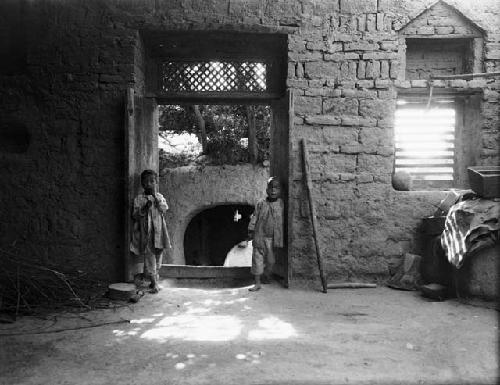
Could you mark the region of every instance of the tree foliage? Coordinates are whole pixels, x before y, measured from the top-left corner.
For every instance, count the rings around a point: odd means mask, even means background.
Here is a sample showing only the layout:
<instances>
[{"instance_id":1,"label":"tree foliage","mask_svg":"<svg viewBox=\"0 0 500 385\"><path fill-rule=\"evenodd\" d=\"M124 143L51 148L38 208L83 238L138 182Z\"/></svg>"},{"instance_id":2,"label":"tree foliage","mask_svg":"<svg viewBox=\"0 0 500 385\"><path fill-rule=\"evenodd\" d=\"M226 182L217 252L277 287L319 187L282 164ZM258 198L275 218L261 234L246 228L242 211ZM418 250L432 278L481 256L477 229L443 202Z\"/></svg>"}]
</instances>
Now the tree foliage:
<instances>
[{"instance_id":1,"label":"tree foliage","mask_svg":"<svg viewBox=\"0 0 500 385\"><path fill-rule=\"evenodd\" d=\"M195 134L201 143L206 143L203 153L208 157L213 164L235 164L245 162L249 159L247 146L248 130L248 117L249 111L254 115L258 153L256 161L261 162L269 157L270 129L270 107L261 105L250 108L245 105L199 105L185 104L183 105L168 105L160 107L160 135L164 132L181 134L186 133ZM199 127L201 118L203 127ZM206 137L202 138L204 133Z\"/></svg>"}]
</instances>

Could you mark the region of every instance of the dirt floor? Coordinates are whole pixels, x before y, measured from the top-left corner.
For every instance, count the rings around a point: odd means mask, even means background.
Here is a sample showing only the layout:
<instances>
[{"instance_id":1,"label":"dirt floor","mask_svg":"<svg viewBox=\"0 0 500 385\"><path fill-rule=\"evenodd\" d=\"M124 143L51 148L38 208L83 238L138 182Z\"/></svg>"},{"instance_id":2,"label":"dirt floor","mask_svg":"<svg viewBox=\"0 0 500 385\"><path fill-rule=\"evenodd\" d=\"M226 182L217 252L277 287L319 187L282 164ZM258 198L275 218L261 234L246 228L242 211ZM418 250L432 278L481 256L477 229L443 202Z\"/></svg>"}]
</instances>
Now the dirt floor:
<instances>
[{"instance_id":1,"label":"dirt floor","mask_svg":"<svg viewBox=\"0 0 500 385\"><path fill-rule=\"evenodd\" d=\"M498 316L497 310L462 304L454 300L435 302L422 298L418 293L392 290L388 288L330 290L327 295L310 288L284 290L277 284L265 285L261 292L249 293L247 287L231 288L181 288L171 280L163 280L163 290L157 295L148 294L138 303L111 309L79 313L63 313L48 315L46 319L25 317L13 324L0 325L0 384L184 384L281 384L285 385L338 384L494 384L498 382Z\"/></svg>"}]
</instances>

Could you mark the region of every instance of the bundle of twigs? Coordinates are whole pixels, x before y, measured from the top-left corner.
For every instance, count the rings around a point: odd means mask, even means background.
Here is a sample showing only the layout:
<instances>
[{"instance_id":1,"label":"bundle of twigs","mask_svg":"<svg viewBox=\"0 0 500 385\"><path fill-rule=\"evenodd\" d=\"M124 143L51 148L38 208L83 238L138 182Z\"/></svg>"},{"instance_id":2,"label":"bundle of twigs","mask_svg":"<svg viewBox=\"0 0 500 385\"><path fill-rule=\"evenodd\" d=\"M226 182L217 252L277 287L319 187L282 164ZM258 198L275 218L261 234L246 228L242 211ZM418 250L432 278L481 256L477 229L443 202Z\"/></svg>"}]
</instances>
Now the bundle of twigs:
<instances>
[{"instance_id":1,"label":"bundle of twigs","mask_svg":"<svg viewBox=\"0 0 500 385\"><path fill-rule=\"evenodd\" d=\"M0 311L15 314L33 314L42 310L55 309L68 306L80 308L90 309L99 295L98 291L100 284L95 280L89 279L85 273L80 271L68 271L62 272L52 267L36 264L22 256L5 250L0 249Z\"/></svg>"}]
</instances>

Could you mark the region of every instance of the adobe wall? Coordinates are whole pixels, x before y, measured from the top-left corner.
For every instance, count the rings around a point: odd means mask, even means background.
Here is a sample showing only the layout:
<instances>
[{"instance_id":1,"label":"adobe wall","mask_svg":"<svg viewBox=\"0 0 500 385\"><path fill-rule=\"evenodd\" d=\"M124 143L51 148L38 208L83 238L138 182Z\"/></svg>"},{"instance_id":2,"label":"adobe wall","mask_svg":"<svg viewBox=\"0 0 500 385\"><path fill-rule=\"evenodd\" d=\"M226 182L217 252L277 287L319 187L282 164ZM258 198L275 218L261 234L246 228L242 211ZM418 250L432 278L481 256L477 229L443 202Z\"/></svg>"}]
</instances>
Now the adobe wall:
<instances>
[{"instance_id":1,"label":"adobe wall","mask_svg":"<svg viewBox=\"0 0 500 385\"><path fill-rule=\"evenodd\" d=\"M419 218L431 214L443 193L395 192L391 186L393 155L393 116L397 87L426 87L425 80L412 84L400 78L402 48L397 31L432 2L420 0L313 0L281 1L90 0L44 0L25 2L11 0L0 3L0 88L0 127L23 127L30 139L25 152L15 152L17 140L26 141L26 135L14 138L2 128L4 145L0 154L0 173L3 183L0 192L0 245L38 260L81 269L107 279L120 279L123 273L124 235L124 92L130 85L140 92L144 83L143 49L138 31L142 29L210 30L288 33L288 85L295 93L295 124L290 136L292 151L290 155L291 170L290 201L292 217L290 253L293 278L315 278L316 272L310 224L303 204L305 196L300 175L298 140L305 137L311 148L311 158L320 226L320 237L329 279L373 275L384 279L388 273L388 265L404 252L415 250ZM478 127L479 142L477 164L498 164L498 79L458 81L443 86L484 90L480 106L482 120ZM464 15L484 27L484 71L500 71L500 32L498 25L499 7L496 1L474 2L452 1Z\"/></svg>"}]
</instances>

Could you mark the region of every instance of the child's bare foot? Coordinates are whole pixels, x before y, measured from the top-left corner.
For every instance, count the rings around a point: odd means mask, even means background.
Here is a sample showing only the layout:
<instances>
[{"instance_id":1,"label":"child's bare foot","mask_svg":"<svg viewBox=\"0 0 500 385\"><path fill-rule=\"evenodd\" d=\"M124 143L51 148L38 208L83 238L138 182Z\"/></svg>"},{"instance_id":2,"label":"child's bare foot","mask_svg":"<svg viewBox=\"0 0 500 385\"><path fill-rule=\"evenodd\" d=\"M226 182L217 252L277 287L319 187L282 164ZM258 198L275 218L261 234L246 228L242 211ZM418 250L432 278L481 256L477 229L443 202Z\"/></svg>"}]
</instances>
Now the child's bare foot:
<instances>
[{"instance_id":1,"label":"child's bare foot","mask_svg":"<svg viewBox=\"0 0 500 385\"><path fill-rule=\"evenodd\" d=\"M160 290L161 289L157 286L155 286L148 291L153 294L157 294Z\"/></svg>"},{"instance_id":2,"label":"child's bare foot","mask_svg":"<svg viewBox=\"0 0 500 385\"><path fill-rule=\"evenodd\" d=\"M248 290L254 292L252 291L257 291L261 289L261 286L259 285L254 285L254 286L248 289Z\"/></svg>"}]
</instances>

